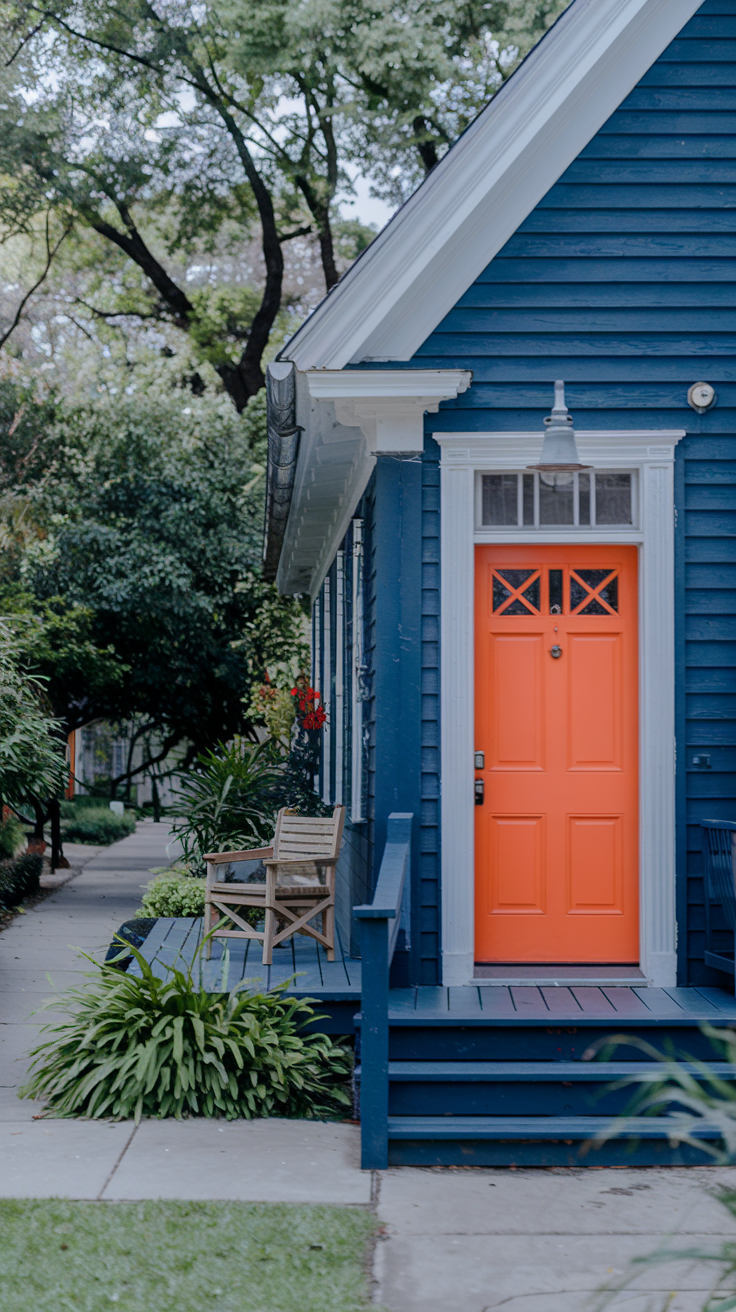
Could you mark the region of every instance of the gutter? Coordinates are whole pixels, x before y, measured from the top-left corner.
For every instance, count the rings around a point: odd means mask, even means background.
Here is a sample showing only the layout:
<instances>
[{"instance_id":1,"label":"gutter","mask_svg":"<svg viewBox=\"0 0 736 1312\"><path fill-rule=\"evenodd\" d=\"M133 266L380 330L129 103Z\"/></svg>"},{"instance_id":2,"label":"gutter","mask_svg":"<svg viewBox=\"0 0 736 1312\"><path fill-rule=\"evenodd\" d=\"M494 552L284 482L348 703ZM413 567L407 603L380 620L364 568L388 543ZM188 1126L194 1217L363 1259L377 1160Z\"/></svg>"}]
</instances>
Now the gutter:
<instances>
[{"instance_id":1,"label":"gutter","mask_svg":"<svg viewBox=\"0 0 736 1312\"><path fill-rule=\"evenodd\" d=\"M267 410L267 434L268 444L262 577L271 583L276 578L292 499L300 436L303 430L296 422L296 372L291 362L277 362L269 365L266 372Z\"/></svg>"}]
</instances>

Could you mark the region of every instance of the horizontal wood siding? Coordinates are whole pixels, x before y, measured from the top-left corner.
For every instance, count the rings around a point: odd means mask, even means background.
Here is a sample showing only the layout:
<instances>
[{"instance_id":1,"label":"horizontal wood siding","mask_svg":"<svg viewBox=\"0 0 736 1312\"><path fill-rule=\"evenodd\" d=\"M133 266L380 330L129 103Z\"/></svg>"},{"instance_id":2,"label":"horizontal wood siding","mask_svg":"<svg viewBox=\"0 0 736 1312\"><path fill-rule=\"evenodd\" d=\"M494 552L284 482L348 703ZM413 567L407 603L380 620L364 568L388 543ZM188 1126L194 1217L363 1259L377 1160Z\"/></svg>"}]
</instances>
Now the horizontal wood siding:
<instances>
[{"instance_id":1,"label":"horizontal wood siding","mask_svg":"<svg viewBox=\"0 0 736 1312\"><path fill-rule=\"evenodd\" d=\"M697 821L710 816L736 820L736 237L736 0L708 0L415 355L412 365L473 368L471 389L427 420L429 431L541 430L542 416L549 412L554 378L566 380L568 404L580 429L687 428L688 436L677 448L679 586L677 628L683 640L679 678L678 788L687 823L677 850L682 885L680 939L688 945L682 983L716 982L703 963L702 892ZM423 835L426 893L427 952L434 938L434 909L430 908L438 846L435 836L436 740L436 585L436 455L425 453L425 587ZM687 388L701 378L715 385L719 404L701 417L686 405ZM709 755L711 768L695 768L693 755Z\"/></svg>"}]
</instances>

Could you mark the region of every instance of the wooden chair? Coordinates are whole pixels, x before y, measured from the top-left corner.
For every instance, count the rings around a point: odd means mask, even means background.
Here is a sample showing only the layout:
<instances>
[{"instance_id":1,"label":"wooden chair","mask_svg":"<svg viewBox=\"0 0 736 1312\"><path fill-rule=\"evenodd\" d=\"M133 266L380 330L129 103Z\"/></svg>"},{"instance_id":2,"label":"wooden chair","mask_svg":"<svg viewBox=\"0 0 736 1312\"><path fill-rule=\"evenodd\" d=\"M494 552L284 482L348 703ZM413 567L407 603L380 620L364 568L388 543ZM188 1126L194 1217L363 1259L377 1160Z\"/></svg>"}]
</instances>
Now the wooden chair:
<instances>
[{"instance_id":1,"label":"wooden chair","mask_svg":"<svg viewBox=\"0 0 736 1312\"><path fill-rule=\"evenodd\" d=\"M206 854L204 859L207 864L204 923L204 932L218 938L246 938L263 941L263 965L272 965L272 949L296 932L311 936L326 947L328 960L334 961L335 870L339 855L344 823L345 807L336 806L331 817L321 818L289 814L286 808L279 810L272 846L253 850ZM218 866L262 860L266 873L265 883L218 882ZM239 913L248 908L263 910L264 930L254 929ZM311 922L318 914L322 919L321 933ZM209 957L213 939L209 937L206 952ZM231 928L217 928L223 919ZM285 922L279 930L278 921Z\"/></svg>"}]
</instances>

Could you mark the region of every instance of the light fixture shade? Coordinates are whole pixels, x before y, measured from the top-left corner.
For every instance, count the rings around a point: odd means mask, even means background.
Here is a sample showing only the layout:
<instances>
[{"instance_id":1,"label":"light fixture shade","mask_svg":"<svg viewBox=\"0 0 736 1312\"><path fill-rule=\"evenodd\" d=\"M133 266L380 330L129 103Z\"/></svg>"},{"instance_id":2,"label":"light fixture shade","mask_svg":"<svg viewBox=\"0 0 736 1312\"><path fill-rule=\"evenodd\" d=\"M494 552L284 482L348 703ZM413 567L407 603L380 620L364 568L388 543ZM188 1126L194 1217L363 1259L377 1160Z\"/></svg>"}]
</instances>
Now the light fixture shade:
<instances>
[{"instance_id":1,"label":"light fixture shade","mask_svg":"<svg viewBox=\"0 0 736 1312\"><path fill-rule=\"evenodd\" d=\"M576 444L572 418L567 409L564 392L564 382L558 379L554 385L555 391L554 404L551 414L544 419L546 430L539 462L527 467L534 470L554 472L583 470L591 467L580 463Z\"/></svg>"}]
</instances>

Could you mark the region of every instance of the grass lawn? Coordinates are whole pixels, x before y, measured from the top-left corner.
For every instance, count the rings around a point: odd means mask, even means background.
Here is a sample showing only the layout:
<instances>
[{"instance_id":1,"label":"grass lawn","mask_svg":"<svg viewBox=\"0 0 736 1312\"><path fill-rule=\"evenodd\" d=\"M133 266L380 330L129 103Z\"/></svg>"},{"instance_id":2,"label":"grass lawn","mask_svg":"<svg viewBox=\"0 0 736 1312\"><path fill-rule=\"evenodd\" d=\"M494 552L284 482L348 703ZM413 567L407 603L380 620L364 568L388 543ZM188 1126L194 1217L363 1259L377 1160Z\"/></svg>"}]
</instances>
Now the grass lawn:
<instances>
[{"instance_id":1,"label":"grass lawn","mask_svg":"<svg viewBox=\"0 0 736 1312\"><path fill-rule=\"evenodd\" d=\"M0 1302L3 1312L98 1312L114 1305L121 1312L200 1312L207 1309L229 1312L359 1312L369 1306L365 1256L376 1224L371 1214L359 1209L309 1205L173 1202L114 1203L20 1200L0 1200Z\"/></svg>"}]
</instances>

